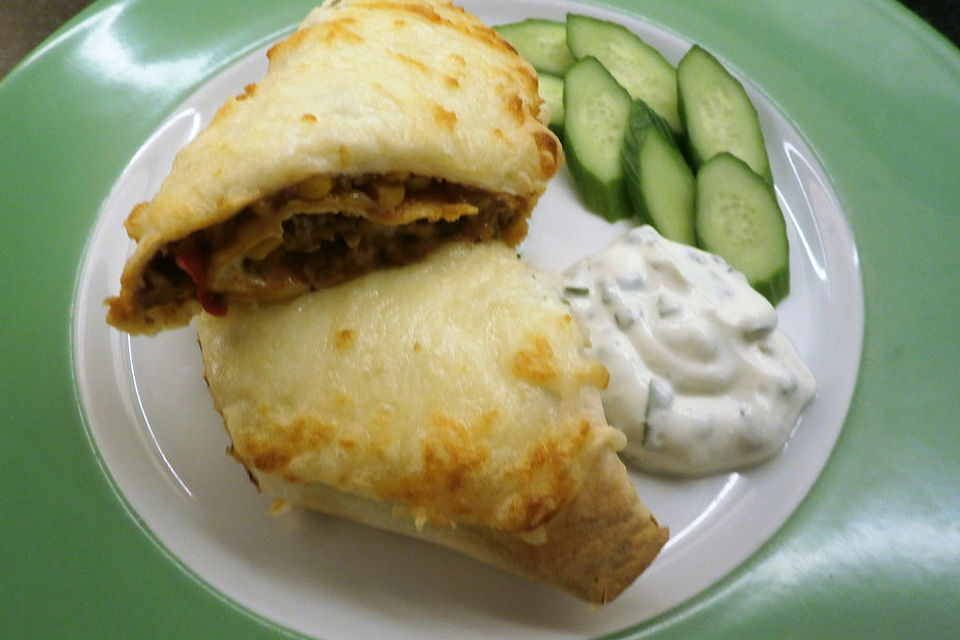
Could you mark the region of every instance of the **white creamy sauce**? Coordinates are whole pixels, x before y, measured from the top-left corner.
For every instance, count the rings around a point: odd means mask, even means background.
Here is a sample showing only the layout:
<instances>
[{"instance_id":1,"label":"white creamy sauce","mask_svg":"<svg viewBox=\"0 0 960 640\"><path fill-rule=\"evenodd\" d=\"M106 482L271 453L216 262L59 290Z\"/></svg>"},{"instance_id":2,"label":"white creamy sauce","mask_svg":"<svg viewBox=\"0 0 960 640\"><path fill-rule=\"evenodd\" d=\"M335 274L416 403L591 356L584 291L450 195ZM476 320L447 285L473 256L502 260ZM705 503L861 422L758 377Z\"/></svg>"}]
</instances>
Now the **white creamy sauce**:
<instances>
[{"instance_id":1,"label":"white creamy sauce","mask_svg":"<svg viewBox=\"0 0 960 640\"><path fill-rule=\"evenodd\" d=\"M642 226L624 234L603 251L580 261L563 274L565 295L575 313L590 333L591 351L609 370L610 382L602 397L607 420L627 434L628 442L623 457L642 470L684 475L699 475L739 468L769 458L781 450L799 415L816 390L813 376L786 337L776 329L777 315L773 306L747 283L746 278L718 256L662 238L652 227Z\"/></svg>"}]
</instances>

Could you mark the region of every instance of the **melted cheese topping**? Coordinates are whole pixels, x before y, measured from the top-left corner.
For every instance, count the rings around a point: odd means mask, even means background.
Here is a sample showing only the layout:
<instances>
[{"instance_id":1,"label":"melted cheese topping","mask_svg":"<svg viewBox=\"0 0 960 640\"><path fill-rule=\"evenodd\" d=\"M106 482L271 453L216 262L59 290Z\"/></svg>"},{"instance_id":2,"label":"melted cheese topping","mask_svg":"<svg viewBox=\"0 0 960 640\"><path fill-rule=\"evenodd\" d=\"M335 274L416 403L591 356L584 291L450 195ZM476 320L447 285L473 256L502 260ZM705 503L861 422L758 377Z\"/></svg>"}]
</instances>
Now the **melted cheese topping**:
<instances>
[{"instance_id":1,"label":"melted cheese topping","mask_svg":"<svg viewBox=\"0 0 960 640\"><path fill-rule=\"evenodd\" d=\"M577 494L585 473L600 450L623 447L624 435L605 424L598 391L607 381L606 370L595 360L584 356L585 337L558 294L534 278L509 247L497 242L477 245L450 244L420 263L382 271L278 305L235 305L224 318L200 316L198 327L210 389L232 439L234 455L256 476L265 474L295 483L322 483L344 492L390 501L420 521L443 525L468 522L510 532L534 531Z\"/></svg>"}]
</instances>

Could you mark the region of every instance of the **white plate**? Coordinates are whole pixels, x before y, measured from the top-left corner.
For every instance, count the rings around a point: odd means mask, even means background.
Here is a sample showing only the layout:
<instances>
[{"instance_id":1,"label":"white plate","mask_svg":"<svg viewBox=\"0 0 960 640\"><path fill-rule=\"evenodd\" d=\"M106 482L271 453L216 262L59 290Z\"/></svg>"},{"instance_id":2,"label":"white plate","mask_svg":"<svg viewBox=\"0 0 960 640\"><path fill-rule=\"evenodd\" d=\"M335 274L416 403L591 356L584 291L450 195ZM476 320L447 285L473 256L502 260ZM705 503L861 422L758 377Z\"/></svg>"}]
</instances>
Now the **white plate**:
<instances>
[{"instance_id":1,"label":"white plate","mask_svg":"<svg viewBox=\"0 0 960 640\"><path fill-rule=\"evenodd\" d=\"M791 296L779 306L781 326L816 376L820 391L801 419L781 456L750 470L694 480L667 480L634 473L641 497L673 536L651 568L615 602L597 610L554 590L506 575L449 551L315 514L265 515L270 499L255 492L241 466L223 453L229 442L205 388L194 328L132 339L105 326L103 300L116 292L123 263L132 248L121 226L131 207L156 191L177 150L207 123L220 103L263 75L266 65L262 49L211 79L168 118L131 161L103 207L81 270L74 310L76 376L87 424L104 466L126 504L151 537L190 573L249 611L305 634L329 639L350 637L459 638L485 637L552 638L595 636L631 627L685 601L729 573L774 534L806 494L825 463L841 429L856 380L863 333L863 297L855 243L834 194L812 151L758 90L745 83L758 108L791 244ZM538 204L521 254L533 264L559 270L603 246L627 224L610 225L584 210L565 168ZM467 2L463 5L494 25L534 16L561 19L569 10L623 22L676 63L690 44L652 25L601 9L555 2Z\"/></svg>"}]
</instances>

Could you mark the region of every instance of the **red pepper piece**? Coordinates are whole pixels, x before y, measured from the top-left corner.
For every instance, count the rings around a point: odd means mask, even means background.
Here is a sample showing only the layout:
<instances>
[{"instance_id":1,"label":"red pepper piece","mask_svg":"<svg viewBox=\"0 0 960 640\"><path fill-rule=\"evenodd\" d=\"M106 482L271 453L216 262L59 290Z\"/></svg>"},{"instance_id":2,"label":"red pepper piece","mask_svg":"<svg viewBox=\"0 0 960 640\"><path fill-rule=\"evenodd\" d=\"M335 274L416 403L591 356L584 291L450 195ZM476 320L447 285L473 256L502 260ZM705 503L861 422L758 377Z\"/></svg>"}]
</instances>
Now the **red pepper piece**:
<instances>
[{"instance_id":1,"label":"red pepper piece","mask_svg":"<svg viewBox=\"0 0 960 640\"><path fill-rule=\"evenodd\" d=\"M205 262L202 253L196 249L179 252L175 257L176 265L189 275L199 289L205 287Z\"/></svg>"},{"instance_id":2,"label":"red pepper piece","mask_svg":"<svg viewBox=\"0 0 960 640\"><path fill-rule=\"evenodd\" d=\"M227 313L227 306L224 304L219 296L206 292L198 298L204 310L212 316L221 317L225 316Z\"/></svg>"},{"instance_id":3,"label":"red pepper piece","mask_svg":"<svg viewBox=\"0 0 960 640\"><path fill-rule=\"evenodd\" d=\"M192 249L178 253L175 257L175 262L182 270L188 274L195 284L197 298L206 312L219 317L226 315L227 307L218 296L207 291L206 284L206 266L204 253L197 249Z\"/></svg>"}]
</instances>

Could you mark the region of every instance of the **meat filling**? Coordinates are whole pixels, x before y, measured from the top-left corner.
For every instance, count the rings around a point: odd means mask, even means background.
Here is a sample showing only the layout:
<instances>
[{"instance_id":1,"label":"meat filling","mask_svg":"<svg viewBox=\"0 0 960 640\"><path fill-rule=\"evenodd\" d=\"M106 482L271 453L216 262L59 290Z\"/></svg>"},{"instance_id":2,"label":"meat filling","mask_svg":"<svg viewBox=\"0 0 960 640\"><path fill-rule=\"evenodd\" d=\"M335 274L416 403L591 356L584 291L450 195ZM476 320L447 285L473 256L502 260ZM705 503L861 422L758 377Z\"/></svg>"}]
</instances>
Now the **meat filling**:
<instances>
[{"instance_id":1,"label":"meat filling","mask_svg":"<svg viewBox=\"0 0 960 640\"><path fill-rule=\"evenodd\" d=\"M318 185L316 179L307 187L295 187L250 206L223 223L168 245L154 257L145 273L139 300L144 309L197 296L209 312L224 312L227 302L290 298L311 290L336 285L376 269L403 265L421 259L443 243L456 240L479 242L500 238L513 245L525 236L528 205L522 198L415 176L366 176ZM402 207L415 207L433 215L400 224L390 222ZM201 264L202 268L185 269L184 264Z\"/></svg>"}]
</instances>

